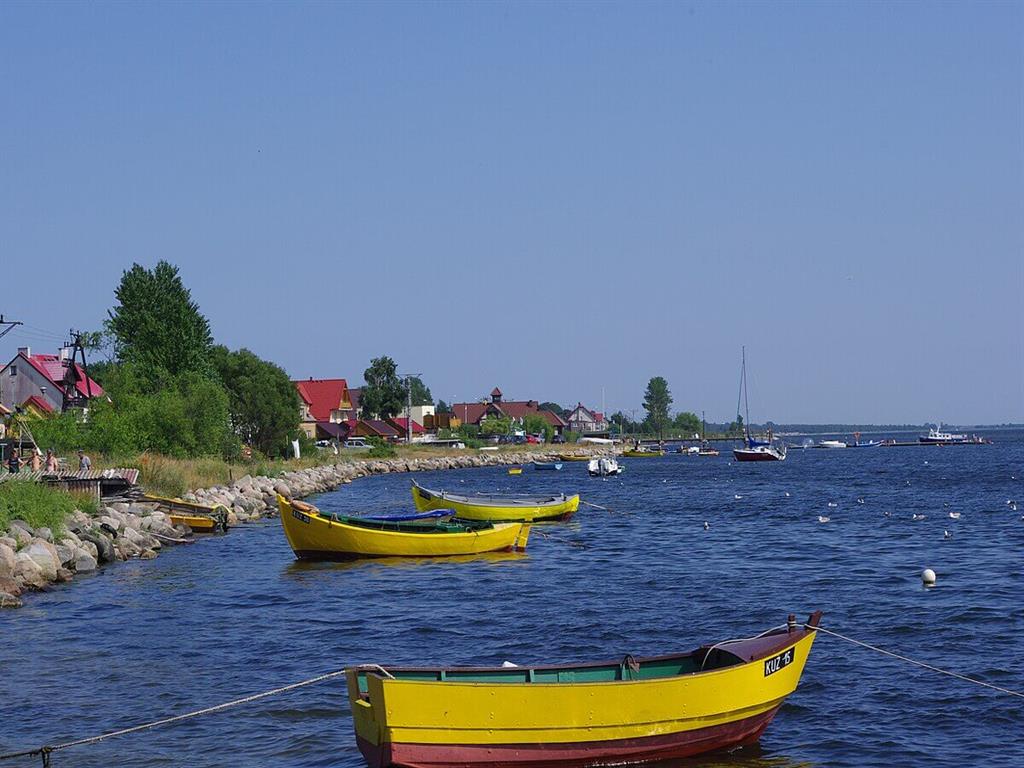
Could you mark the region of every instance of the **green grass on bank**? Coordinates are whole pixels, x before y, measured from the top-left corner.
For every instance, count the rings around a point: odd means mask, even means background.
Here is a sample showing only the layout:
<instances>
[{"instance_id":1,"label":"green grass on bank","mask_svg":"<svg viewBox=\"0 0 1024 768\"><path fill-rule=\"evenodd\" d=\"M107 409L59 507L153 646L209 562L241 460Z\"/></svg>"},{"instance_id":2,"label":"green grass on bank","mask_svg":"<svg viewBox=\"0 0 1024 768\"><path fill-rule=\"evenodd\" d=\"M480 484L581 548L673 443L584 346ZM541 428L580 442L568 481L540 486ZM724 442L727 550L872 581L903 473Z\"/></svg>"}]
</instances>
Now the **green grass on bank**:
<instances>
[{"instance_id":1,"label":"green grass on bank","mask_svg":"<svg viewBox=\"0 0 1024 768\"><path fill-rule=\"evenodd\" d=\"M423 459L450 456L478 455L476 451L435 448L419 445L407 446L387 446L387 451L343 451L336 455L330 451L324 451L298 460L262 459L249 462L230 462L214 457L182 459L147 453L128 457L94 457L94 467L99 469L114 468L136 468L140 470L140 483L147 492L165 496L177 497L191 490L227 484L245 475L276 477L286 472L328 465L394 456L407 459ZM529 461L535 453L563 449L567 446L535 445L500 446L503 453L521 453L524 461Z\"/></svg>"},{"instance_id":2,"label":"green grass on bank","mask_svg":"<svg viewBox=\"0 0 1024 768\"><path fill-rule=\"evenodd\" d=\"M11 520L22 519L33 528L49 527L57 540L63 531L67 516L77 509L91 513L96 511L97 503L92 497L75 494L71 494L32 482L11 481L0 484L0 532L9 530Z\"/></svg>"}]
</instances>

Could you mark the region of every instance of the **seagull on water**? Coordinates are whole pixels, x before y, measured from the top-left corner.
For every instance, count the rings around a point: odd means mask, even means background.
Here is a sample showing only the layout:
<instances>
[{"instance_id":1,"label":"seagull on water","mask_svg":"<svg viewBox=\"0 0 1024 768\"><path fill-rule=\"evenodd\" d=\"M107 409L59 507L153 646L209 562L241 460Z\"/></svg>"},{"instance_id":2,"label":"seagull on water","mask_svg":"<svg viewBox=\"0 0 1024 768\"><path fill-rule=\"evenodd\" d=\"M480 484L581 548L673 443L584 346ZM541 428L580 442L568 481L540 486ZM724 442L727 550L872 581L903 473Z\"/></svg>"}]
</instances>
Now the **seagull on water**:
<instances>
[{"instance_id":1,"label":"seagull on water","mask_svg":"<svg viewBox=\"0 0 1024 768\"><path fill-rule=\"evenodd\" d=\"M831 518L827 516L819 515L818 518L818 522L823 524L826 523L830 522Z\"/></svg>"},{"instance_id":2,"label":"seagull on water","mask_svg":"<svg viewBox=\"0 0 1024 768\"><path fill-rule=\"evenodd\" d=\"M951 534L949 530L944 530L944 538L948 540L953 538L952 532Z\"/></svg>"},{"instance_id":3,"label":"seagull on water","mask_svg":"<svg viewBox=\"0 0 1024 768\"><path fill-rule=\"evenodd\" d=\"M915 513L912 516L912 520L915 521L921 521L927 518L924 514L919 514Z\"/></svg>"},{"instance_id":4,"label":"seagull on water","mask_svg":"<svg viewBox=\"0 0 1024 768\"><path fill-rule=\"evenodd\" d=\"M962 513L958 512L954 512L952 511L948 513L950 518L956 520L960 519Z\"/></svg>"},{"instance_id":5,"label":"seagull on water","mask_svg":"<svg viewBox=\"0 0 1024 768\"><path fill-rule=\"evenodd\" d=\"M785 492L784 496L788 498L790 497L790 493L789 492Z\"/></svg>"},{"instance_id":6,"label":"seagull on water","mask_svg":"<svg viewBox=\"0 0 1024 768\"><path fill-rule=\"evenodd\" d=\"M832 501L828 502L827 506L831 508L835 508L839 505L835 502L830 502Z\"/></svg>"},{"instance_id":7,"label":"seagull on water","mask_svg":"<svg viewBox=\"0 0 1024 768\"><path fill-rule=\"evenodd\" d=\"M865 500L862 498L858 498L857 500L857 504L861 505L865 504Z\"/></svg>"},{"instance_id":8,"label":"seagull on water","mask_svg":"<svg viewBox=\"0 0 1024 768\"><path fill-rule=\"evenodd\" d=\"M710 529L710 526L708 521L704 521L703 526L704 530L706 531Z\"/></svg>"},{"instance_id":9,"label":"seagull on water","mask_svg":"<svg viewBox=\"0 0 1024 768\"><path fill-rule=\"evenodd\" d=\"M884 514L885 517L891 517L891 511L885 511Z\"/></svg>"},{"instance_id":10,"label":"seagull on water","mask_svg":"<svg viewBox=\"0 0 1024 768\"><path fill-rule=\"evenodd\" d=\"M740 500L744 497L738 494L735 494L734 497L735 500Z\"/></svg>"}]
</instances>

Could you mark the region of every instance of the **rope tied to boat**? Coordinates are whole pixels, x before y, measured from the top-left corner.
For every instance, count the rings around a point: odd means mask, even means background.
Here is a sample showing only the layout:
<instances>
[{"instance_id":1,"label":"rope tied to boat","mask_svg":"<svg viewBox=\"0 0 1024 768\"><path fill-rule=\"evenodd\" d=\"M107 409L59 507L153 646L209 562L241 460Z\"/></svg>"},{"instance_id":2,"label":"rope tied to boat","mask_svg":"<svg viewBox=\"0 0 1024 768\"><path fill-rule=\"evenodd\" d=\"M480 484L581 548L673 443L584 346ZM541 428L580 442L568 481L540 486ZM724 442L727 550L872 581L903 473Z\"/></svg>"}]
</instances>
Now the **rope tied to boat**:
<instances>
[{"instance_id":1,"label":"rope tied to boat","mask_svg":"<svg viewBox=\"0 0 1024 768\"><path fill-rule=\"evenodd\" d=\"M51 753L73 747L93 744L112 738L146 730L217 712L336 678L345 674L345 669L341 669L301 681L212 706L138 725L120 729L93 736L53 745L46 745L33 749L10 753L0 754L0 761L24 757L40 756L44 768L50 768ZM376 665L369 665L390 677L386 670Z\"/></svg>"},{"instance_id":2,"label":"rope tied to boat","mask_svg":"<svg viewBox=\"0 0 1024 768\"><path fill-rule=\"evenodd\" d=\"M989 683L949 670L943 669L927 663L879 647L847 636L835 631L821 627L811 627L805 624L806 629L819 631L872 651L897 659L922 668L966 682L991 689L1001 693L1017 697L1024 698L1024 692L1020 692Z\"/></svg>"}]
</instances>

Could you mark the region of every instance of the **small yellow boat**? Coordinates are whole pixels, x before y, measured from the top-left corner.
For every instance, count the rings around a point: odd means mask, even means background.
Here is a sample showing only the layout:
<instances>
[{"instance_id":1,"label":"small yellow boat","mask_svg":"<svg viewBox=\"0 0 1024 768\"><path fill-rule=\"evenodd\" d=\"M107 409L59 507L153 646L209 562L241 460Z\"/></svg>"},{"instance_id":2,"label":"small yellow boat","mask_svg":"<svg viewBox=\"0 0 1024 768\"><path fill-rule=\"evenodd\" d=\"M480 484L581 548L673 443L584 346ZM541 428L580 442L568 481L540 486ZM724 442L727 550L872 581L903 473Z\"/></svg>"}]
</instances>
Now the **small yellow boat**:
<instances>
[{"instance_id":1,"label":"small yellow boat","mask_svg":"<svg viewBox=\"0 0 1024 768\"><path fill-rule=\"evenodd\" d=\"M508 469L508 475L521 475L523 471L522 467L512 467Z\"/></svg>"},{"instance_id":2,"label":"small yellow boat","mask_svg":"<svg viewBox=\"0 0 1024 768\"><path fill-rule=\"evenodd\" d=\"M165 509L172 525L186 525L194 532L208 533L220 530L226 531L228 527L227 517L228 509L223 505L204 505L175 498L163 497L145 493L144 499L149 502L156 503L160 509Z\"/></svg>"},{"instance_id":3,"label":"small yellow boat","mask_svg":"<svg viewBox=\"0 0 1024 768\"><path fill-rule=\"evenodd\" d=\"M468 555L504 550L525 551L531 525L524 523L495 524L486 522L456 521L403 521L326 515L312 505L286 499L278 495L281 521L288 541L298 559L345 559L359 557L426 557Z\"/></svg>"},{"instance_id":4,"label":"small yellow boat","mask_svg":"<svg viewBox=\"0 0 1024 768\"><path fill-rule=\"evenodd\" d=\"M624 457L636 458L655 457L664 456L664 450L648 450L628 449L623 451L621 455Z\"/></svg>"},{"instance_id":5,"label":"small yellow boat","mask_svg":"<svg viewBox=\"0 0 1024 768\"><path fill-rule=\"evenodd\" d=\"M559 453L558 457L560 461L570 462L579 461L589 461L592 457L587 454L581 454Z\"/></svg>"},{"instance_id":6,"label":"small yellow boat","mask_svg":"<svg viewBox=\"0 0 1024 768\"><path fill-rule=\"evenodd\" d=\"M468 520L491 521L515 521L536 522L568 519L578 509L580 501L578 494L572 495L491 497L487 496L466 496L428 489L413 481L412 494L417 510L452 509L457 518Z\"/></svg>"},{"instance_id":7,"label":"small yellow boat","mask_svg":"<svg viewBox=\"0 0 1024 768\"><path fill-rule=\"evenodd\" d=\"M787 624L750 639L719 642L686 654L645 658L624 657L610 662L558 666L427 668L360 666L346 669L347 687L358 745L369 767L406 766L413 768L538 768L557 765L567 768L676 759L757 741L788 696L796 690L822 615L817 611L801 626L791 615Z\"/></svg>"}]
</instances>

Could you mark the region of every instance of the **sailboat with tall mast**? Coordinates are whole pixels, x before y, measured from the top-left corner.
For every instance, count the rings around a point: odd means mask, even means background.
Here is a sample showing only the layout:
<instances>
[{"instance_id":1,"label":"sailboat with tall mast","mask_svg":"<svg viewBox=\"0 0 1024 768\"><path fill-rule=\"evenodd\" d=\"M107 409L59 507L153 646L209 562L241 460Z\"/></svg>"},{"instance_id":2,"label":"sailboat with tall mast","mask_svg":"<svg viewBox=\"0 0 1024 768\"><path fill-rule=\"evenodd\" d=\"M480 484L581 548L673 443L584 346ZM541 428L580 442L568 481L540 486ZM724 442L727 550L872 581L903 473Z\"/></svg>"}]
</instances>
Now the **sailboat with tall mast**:
<instances>
[{"instance_id":1,"label":"sailboat with tall mast","mask_svg":"<svg viewBox=\"0 0 1024 768\"><path fill-rule=\"evenodd\" d=\"M742 349L742 356L740 392L745 411L745 442L743 447L733 449L734 458L738 461L783 461L786 457L786 451L785 446L778 446L773 442L771 428L768 429L766 441L757 440L751 435L750 428L745 361L745 345ZM739 402L736 410L739 411Z\"/></svg>"}]
</instances>

